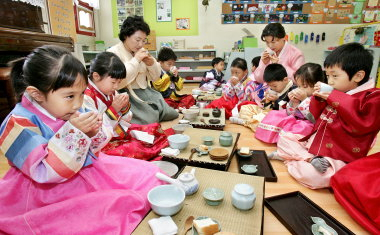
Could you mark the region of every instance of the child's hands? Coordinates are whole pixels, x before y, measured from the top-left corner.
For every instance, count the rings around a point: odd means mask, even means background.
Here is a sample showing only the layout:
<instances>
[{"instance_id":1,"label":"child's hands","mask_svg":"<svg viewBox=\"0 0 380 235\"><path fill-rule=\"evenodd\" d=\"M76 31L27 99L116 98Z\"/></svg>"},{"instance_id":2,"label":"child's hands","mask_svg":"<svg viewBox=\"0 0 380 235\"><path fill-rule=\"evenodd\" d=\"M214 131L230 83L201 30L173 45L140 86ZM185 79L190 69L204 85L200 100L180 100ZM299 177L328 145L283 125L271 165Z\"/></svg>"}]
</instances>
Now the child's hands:
<instances>
[{"instance_id":1,"label":"child's hands","mask_svg":"<svg viewBox=\"0 0 380 235\"><path fill-rule=\"evenodd\" d=\"M172 66L170 69L171 75L172 73L174 77L178 77L178 70L176 66Z\"/></svg>"},{"instance_id":2,"label":"child's hands","mask_svg":"<svg viewBox=\"0 0 380 235\"><path fill-rule=\"evenodd\" d=\"M126 93L120 93L122 94L117 94L114 98L113 103L112 101L112 106L115 110L116 112L120 112L121 109L128 105L129 101L129 95Z\"/></svg>"},{"instance_id":3,"label":"child's hands","mask_svg":"<svg viewBox=\"0 0 380 235\"><path fill-rule=\"evenodd\" d=\"M230 82L234 87L238 82L239 84L239 78L235 77L237 76L233 76L230 78Z\"/></svg>"},{"instance_id":4,"label":"child's hands","mask_svg":"<svg viewBox=\"0 0 380 235\"><path fill-rule=\"evenodd\" d=\"M295 89L290 92L289 93L289 98L292 100L292 98L295 99L299 100L297 101L302 101L307 98L307 95L305 91L299 88L297 88ZM291 99L290 95L290 93L292 97Z\"/></svg>"},{"instance_id":5,"label":"child's hands","mask_svg":"<svg viewBox=\"0 0 380 235\"><path fill-rule=\"evenodd\" d=\"M268 90L265 94L265 97L266 101L275 101L279 98L278 97L275 93L277 93L269 89Z\"/></svg>"},{"instance_id":6,"label":"child's hands","mask_svg":"<svg viewBox=\"0 0 380 235\"><path fill-rule=\"evenodd\" d=\"M140 62L144 60L145 58L149 56L149 55L148 51L144 48L140 48L135 54L134 57Z\"/></svg>"},{"instance_id":7,"label":"child's hands","mask_svg":"<svg viewBox=\"0 0 380 235\"><path fill-rule=\"evenodd\" d=\"M91 111L90 112L84 113L77 112L71 116L69 120L72 125L83 132L91 138L92 137L98 132L102 124L102 115L98 114L97 112Z\"/></svg>"},{"instance_id":8,"label":"child's hands","mask_svg":"<svg viewBox=\"0 0 380 235\"><path fill-rule=\"evenodd\" d=\"M321 82L317 82L314 86L314 90L313 94L314 96L322 98L322 99L327 100L327 99L331 93L333 91L323 91L322 93L321 88Z\"/></svg>"}]
</instances>

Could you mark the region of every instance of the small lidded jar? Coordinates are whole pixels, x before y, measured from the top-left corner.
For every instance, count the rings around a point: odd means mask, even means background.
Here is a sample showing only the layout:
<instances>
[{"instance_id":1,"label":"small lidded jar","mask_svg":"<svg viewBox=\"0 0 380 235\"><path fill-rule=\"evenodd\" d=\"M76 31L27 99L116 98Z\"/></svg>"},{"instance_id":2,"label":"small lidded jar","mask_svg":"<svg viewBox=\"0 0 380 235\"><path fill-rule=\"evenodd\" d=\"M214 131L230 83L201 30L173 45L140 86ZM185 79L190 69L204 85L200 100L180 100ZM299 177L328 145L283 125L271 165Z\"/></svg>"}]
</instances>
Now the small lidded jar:
<instances>
[{"instance_id":1,"label":"small lidded jar","mask_svg":"<svg viewBox=\"0 0 380 235\"><path fill-rule=\"evenodd\" d=\"M219 137L219 142L221 146L227 147L232 145L233 139L233 138L231 133L226 131L222 131Z\"/></svg>"},{"instance_id":2,"label":"small lidded jar","mask_svg":"<svg viewBox=\"0 0 380 235\"><path fill-rule=\"evenodd\" d=\"M254 188L251 186L247 184L236 184L233 189L231 193L232 200L232 204L237 208L241 210L247 210L252 209L256 200L256 196L254 192Z\"/></svg>"}]
</instances>

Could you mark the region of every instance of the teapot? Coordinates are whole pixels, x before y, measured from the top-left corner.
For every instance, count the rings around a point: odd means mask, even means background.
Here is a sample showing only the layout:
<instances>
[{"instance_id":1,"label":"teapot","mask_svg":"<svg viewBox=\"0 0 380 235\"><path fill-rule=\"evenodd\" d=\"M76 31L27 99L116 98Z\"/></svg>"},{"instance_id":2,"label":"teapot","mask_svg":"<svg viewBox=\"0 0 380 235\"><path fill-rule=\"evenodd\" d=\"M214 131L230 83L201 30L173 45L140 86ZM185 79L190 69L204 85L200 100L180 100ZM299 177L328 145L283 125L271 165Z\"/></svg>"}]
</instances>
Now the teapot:
<instances>
[{"instance_id":1,"label":"teapot","mask_svg":"<svg viewBox=\"0 0 380 235\"><path fill-rule=\"evenodd\" d=\"M178 179L173 179L161 173L160 172L156 173L156 177L159 179L175 185L184 190L184 191L187 196L190 195L194 194L198 190L199 186L199 182L198 181L195 177L195 168L193 168L190 172L182 173L178 176Z\"/></svg>"}]
</instances>

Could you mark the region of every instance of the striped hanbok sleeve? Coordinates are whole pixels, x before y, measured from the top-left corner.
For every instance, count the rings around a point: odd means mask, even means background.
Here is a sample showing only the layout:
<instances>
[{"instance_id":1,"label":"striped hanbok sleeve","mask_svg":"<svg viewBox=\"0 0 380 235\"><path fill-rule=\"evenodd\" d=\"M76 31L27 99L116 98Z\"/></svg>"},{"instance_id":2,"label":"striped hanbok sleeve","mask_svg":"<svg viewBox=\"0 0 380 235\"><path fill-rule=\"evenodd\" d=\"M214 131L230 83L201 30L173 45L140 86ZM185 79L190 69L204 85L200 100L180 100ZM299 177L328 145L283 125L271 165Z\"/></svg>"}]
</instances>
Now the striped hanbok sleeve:
<instances>
[{"instance_id":1,"label":"striped hanbok sleeve","mask_svg":"<svg viewBox=\"0 0 380 235\"><path fill-rule=\"evenodd\" d=\"M39 127L28 119L20 116L11 115L3 125L0 130L0 153L4 155L12 164L33 180L40 183L57 183L65 181L75 175L83 166L91 144L91 139L84 133L67 122L49 139L43 136Z\"/></svg>"}]
</instances>

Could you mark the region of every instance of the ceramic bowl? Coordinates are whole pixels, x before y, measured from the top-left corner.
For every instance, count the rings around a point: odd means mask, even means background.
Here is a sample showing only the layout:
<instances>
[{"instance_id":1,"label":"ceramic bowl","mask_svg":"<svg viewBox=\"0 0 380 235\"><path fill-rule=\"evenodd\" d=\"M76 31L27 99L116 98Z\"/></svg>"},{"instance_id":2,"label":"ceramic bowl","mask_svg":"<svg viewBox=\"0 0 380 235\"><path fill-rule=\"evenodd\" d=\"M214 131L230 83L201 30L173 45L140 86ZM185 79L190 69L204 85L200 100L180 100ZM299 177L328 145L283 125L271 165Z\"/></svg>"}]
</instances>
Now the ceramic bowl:
<instances>
[{"instance_id":1,"label":"ceramic bowl","mask_svg":"<svg viewBox=\"0 0 380 235\"><path fill-rule=\"evenodd\" d=\"M175 126L174 124L172 128L176 134L181 134L186 130L184 129L191 128L192 128L192 126L188 124L176 124Z\"/></svg>"},{"instance_id":2,"label":"ceramic bowl","mask_svg":"<svg viewBox=\"0 0 380 235\"><path fill-rule=\"evenodd\" d=\"M257 172L258 171L257 166L258 168L258 165L254 165L244 164L241 168L243 171L244 172L248 174L253 174Z\"/></svg>"},{"instance_id":3,"label":"ceramic bowl","mask_svg":"<svg viewBox=\"0 0 380 235\"><path fill-rule=\"evenodd\" d=\"M215 188L206 188L204 192L203 191L203 196L206 201L207 204L213 206L219 205L223 200L224 198L224 193L221 189Z\"/></svg>"},{"instance_id":4,"label":"ceramic bowl","mask_svg":"<svg viewBox=\"0 0 380 235\"><path fill-rule=\"evenodd\" d=\"M180 211L183 206L185 197L185 192L180 188L174 185L160 185L150 190L147 197L152 209L156 214L164 216L170 216L175 214Z\"/></svg>"},{"instance_id":5,"label":"ceramic bowl","mask_svg":"<svg viewBox=\"0 0 380 235\"><path fill-rule=\"evenodd\" d=\"M214 137L210 136L206 136L202 137L203 144L208 146L212 146L213 145Z\"/></svg>"},{"instance_id":6,"label":"ceramic bowl","mask_svg":"<svg viewBox=\"0 0 380 235\"><path fill-rule=\"evenodd\" d=\"M194 121L198 115L199 111L199 109L186 109L182 110L182 112L184 116L185 119L190 121Z\"/></svg>"},{"instance_id":7,"label":"ceramic bowl","mask_svg":"<svg viewBox=\"0 0 380 235\"><path fill-rule=\"evenodd\" d=\"M201 95L202 91L199 89L193 89L192 92L193 95Z\"/></svg>"},{"instance_id":8,"label":"ceramic bowl","mask_svg":"<svg viewBox=\"0 0 380 235\"><path fill-rule=\"evenodd\" d=\"M222 90L216 90L215 93L215 95L220 96L222 95Z\"/></svg>"},{"instance_id":9,"label":"ceramic bowl","mask_svg":"<svg viewBox=\"0 0 380 235\"><path fill-rule=\"evenodd\" d=\"M181 134L177 134L173 135L170 135L168 138L169 143L170 147L174 149L178 149L180 150L184 149L188 146L190 139L191 138L187 135Z\"/></svg>"}]
</instances>

